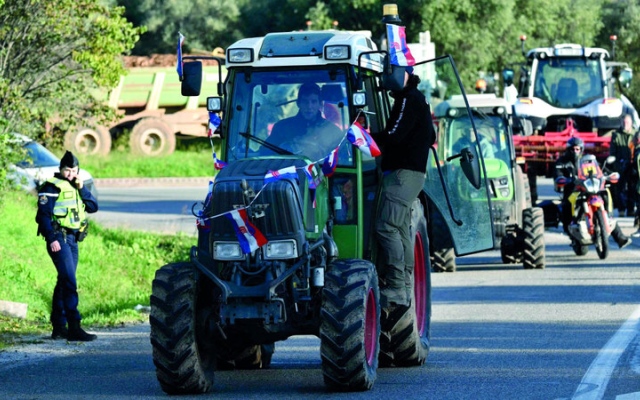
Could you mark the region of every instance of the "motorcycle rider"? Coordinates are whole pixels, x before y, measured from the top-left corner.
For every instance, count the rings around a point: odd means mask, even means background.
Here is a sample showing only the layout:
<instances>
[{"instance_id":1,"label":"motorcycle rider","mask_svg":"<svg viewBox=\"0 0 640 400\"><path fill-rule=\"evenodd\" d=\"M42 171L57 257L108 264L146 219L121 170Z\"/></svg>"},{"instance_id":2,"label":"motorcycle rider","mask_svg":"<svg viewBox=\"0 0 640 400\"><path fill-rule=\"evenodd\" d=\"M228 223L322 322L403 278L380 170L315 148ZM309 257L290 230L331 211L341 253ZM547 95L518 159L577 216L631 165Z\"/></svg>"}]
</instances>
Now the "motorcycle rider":
<instances>
[{"instance_id":1,"label":"motorcycle rider","mask_svg":"<svg viewBox=\"0 0 640 400\"><path fill-rule=\"evenodd\" d=\"M555 162L554 181L561 177L569 178L568 182L564 185L560 217L565 233L569 234L568 230L573 218L572 212L573 206L572 202L570 198L575 188L574 182L578 175L578 162L583 155L584 147L584 141L578 137L572 137L567 142L565 152ZM629 237L624 234L616 222L615 227L611 233L611 235L620 248L628 246L632 241ZM609 212L611 199L606 195L605 202Z\"/></svg>"}]
</instances>

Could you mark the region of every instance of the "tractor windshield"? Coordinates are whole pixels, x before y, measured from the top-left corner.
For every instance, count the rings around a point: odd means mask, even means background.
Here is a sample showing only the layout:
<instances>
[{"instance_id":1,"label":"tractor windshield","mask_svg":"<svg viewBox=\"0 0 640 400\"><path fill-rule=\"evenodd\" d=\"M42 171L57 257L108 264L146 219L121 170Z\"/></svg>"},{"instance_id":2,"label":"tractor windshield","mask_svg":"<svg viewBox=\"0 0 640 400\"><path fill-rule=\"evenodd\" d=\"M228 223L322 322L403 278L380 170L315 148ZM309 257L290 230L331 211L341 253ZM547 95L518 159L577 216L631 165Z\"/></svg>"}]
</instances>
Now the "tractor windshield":
<instances>
[{"instance_id":1,"label":"tractor windshield","mask_svg":"<svg viewBox=\"0 0 640 400\"><path fill-rule=\"evenodd\" d=\"M605 97L600 61L575 57L571 58L550 58L538 60L534 82L533 95L556 107L567 108L574 108L581 107L596 99Z\"/></svg>"},{"instance_id":2,"label":"tractor windshield","mask_svg":"<svg viewBox=\"0 0 640 400\"><path fill-rule=\"evenodd\" d=\"M261 71L241 69L229 72L235 74L233 87L228 89L233 95L229 97L233 103L229 109L231 114L226 119L229 123L227 160L234 160L260 156L287 155L293 154L304 156L314 162L323 160L336 148L340 147L340 154L349 154L352 148L346 138L346 132L350 124L347 98L346 69L336 67L331 69L315 70L280 70ZM352 156L337 157L340 165L350 165L353 161Z\"/></svg>"}]
</instances>

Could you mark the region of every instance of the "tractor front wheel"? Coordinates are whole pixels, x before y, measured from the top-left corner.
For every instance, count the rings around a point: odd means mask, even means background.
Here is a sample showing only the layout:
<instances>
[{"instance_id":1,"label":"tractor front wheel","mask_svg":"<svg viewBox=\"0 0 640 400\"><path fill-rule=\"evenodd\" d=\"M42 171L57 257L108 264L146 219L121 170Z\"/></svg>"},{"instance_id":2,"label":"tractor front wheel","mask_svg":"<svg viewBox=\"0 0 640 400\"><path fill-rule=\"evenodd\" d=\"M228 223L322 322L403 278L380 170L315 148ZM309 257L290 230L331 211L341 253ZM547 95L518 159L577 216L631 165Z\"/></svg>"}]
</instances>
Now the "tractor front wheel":
<instances>
[{"instance_id":1,"label":"tractor front wheel","mask_svg":"<svg viewBox=\"0 0 640 400\"><path fill-rule=\"evenodd\" d=\"M208 392L213 384L215 359L205 343L209 342L199 334L197 315L198 286L196 270L192 263L185 262L165 265L157 271L152 284L150 323L150 339L152 346L153 361L156 367L156 375L162 390L168 394L198 394Z\"/></svg>"},{"instance_id":2,"label":"tractor front wheel","mask_svg":"<svg viewBox=\"0 0 640 400\"><path fill-rule=\"evenodd\" d=\"M325 285L322 296L320 336L320 349L324 382L330 388L341 391L362 391L371 389L377 376L380 329L380 319L378 278L375 267L372 263L362 260L338 260L330 264L325 275Z\"/></svg>"}]
</instances>

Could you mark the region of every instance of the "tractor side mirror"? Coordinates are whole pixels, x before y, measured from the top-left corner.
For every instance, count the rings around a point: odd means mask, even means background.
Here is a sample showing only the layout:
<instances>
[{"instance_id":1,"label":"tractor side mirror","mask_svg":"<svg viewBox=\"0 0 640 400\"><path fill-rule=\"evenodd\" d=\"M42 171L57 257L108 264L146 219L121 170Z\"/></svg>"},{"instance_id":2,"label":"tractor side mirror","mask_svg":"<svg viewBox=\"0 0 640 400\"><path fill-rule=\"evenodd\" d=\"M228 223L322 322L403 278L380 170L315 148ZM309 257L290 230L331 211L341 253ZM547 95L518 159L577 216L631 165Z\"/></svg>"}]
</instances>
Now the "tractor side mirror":
<instances>
[{"instance_id":1,"label":"tractor side mirror","mask_svg":"<svg viewBox=\"0 0 640 400\"><path fill-rule=\"evenodd\" d=\"M475 189L480 189L481 185L481 176L480 169L479 158L476 151L475 146L463 148L460 153L461 157L460 161L460 165L464 174L469 181Z\"/></svg>"},{"instance_id":2,"label":"tractor side mirror","mask_svg":"<svg viewBox=\"0 0 640 400\"><path fill-rule=\"evenodd\" d=\"M619 76L619 82L622 87L626 89L630 87L631 82L632 78L632 69L627 67L627 68L622 69Z\"/></svg>"},{"instance_id":3,"label":"tractor side mirror","mask_svg":"<svg viewBox=\"0 0 640 400\"><path fill-rule=\"evenodd\" d=\"M183 65L183 79L181 85L181 94L184 96L199 96L201 89L203 73L202 62L200 61L194 61L190 62L185 62Z\"/></svg>"}]
</instances>

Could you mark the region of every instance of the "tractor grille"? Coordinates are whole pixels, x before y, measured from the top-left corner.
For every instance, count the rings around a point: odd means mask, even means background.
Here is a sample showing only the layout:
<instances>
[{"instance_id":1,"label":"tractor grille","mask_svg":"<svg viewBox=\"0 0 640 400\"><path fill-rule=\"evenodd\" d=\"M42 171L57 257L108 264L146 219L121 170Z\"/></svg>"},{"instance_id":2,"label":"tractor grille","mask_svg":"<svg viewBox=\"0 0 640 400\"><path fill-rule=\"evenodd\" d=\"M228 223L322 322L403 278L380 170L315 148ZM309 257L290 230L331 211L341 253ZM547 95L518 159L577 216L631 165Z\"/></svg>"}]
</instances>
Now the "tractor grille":
<instances>
[{"instance_id":1,"label":"tractor grille","mask_svg":"<svg viewBox=\"0 0 640 400\"><path fill-rule=\"evenodd\" d=\"M253 219L253 223L265 236L269 240L295 238L300 246L304 241L303 205L299 183L294 179L283 179L264 185L264 176L270 170L281 169L292 165L299 166L305 166L304 161L297 159L271 159L267 160L243 160L231 163L220 172L215 180L211 208L208 213L212 216L219 215L244 205L243 194L241 183L244 179L257 195L252 205L263 204L268 204L264 217ZM224 217L212 219L211 228L211 240L236 241L236 235L230 220ZM303 170L299 170L299 180L306 179Z\"/></svg>"}]
</instances>

